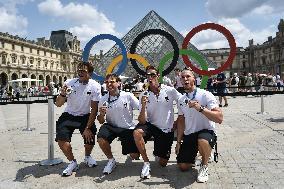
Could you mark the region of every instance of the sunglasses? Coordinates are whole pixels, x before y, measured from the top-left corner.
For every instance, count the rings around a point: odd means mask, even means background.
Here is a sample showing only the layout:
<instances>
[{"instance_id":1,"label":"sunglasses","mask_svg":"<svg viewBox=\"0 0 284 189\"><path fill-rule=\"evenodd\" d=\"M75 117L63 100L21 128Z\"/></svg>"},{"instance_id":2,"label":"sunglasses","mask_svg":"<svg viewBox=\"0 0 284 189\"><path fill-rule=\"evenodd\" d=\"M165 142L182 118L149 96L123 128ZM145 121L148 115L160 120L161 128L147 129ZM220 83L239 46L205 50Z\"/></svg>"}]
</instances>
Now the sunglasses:
<instances>
[{"instance_id":1,"label":"sunglasses","mask_svg":"<svg viewBox=\"0 0 284 189\"><path fill-rule=\"evenodd\" d=\"M77 72L88 72L88 70L84 69L78 69Z\"/></svg>"},{"instance_id":2,"label":"sunglasses","mask_svg":"<svg viewBox=\"0 0 284 189\"><path fill-rule=\"evenodd\" d=\"M109 81L104 81L105 84L109 84L109 83L113 84L117 82L115 80L111 80Z\"/></svg>"},{"instance_id":3,"label":"sunglasses","mask_svg":"<svg viewBox=\"0 0 284 189\"><path fill-rule=\"evenodd\" d=\"M158 75L155 73L146 73L146 77L156 77Z\"/></svg>"}]
</instances>

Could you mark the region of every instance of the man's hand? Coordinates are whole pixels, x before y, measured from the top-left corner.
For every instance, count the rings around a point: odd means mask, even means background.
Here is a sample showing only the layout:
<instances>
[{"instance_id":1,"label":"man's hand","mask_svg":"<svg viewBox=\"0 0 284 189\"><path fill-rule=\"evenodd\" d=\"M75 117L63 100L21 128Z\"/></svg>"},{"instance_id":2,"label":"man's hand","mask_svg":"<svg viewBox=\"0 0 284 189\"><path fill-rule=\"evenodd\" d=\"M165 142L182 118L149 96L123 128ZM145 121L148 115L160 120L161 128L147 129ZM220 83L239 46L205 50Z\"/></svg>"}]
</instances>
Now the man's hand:
<instances>
[{"instance_id":1,"label":"man's hand","mask_svg":"<svg viewBox=\"0 0 284 189\"><path fill-rule=\"evenodd\" d=\"M99 108L99 111L100 115L104 116L105 115L107 111L107 107L105 106L103 106Z\"/></svg>"},{"instance_id":2,"label":"man's hand","mask_svg":"<svg viewBox=\"0 0 284 189\"><path fill-rule=\"evenodd\" d=\"M180 148L181 144L182 143L178 142L176 143L175 152L177 156L179 153Z\"/></svg>"},{"instance_id":3,"label":"man's hand","mask_svg":"<svg viewBox=\"0 0 284 189\"><path fill-rule=\"evenodd\" d=\"M198 111L199 111L201 106L198 101L190 101L188 104L189 108L193 108L197 110Z\"/></svg>"},{"instance_id":4,"label":"man's hand","mask_svg":"<svg viewBox=\"0 0 284 189\"><path fill-rule=\"evenodd\" d=\"M148 103L148 97L146 96L142 96L141 103L143 108L144 106L145 108L147 101Z\"/></svg>"},{"instance_id":5,"label":"man's hand","mask_svg":"<svg viewBox=\"0 0 284 189\"><path fill-rule=\"evenodd\" d=\"M95 136L93 134L90 129L86 128L85 129L82 135L83 137L87 142L87 143L91 143L95 140Z\"/></svg>"},{"instance_id":6,"label":"man's hand","mask_svg":"<svg viewBox=\"0 0 284 189\"><path fill-rule=\"evenodd\" d=\"M178 126L177 121L178 120L174 121L172 131L175 131L177 128L177 124Z\"/></svg>"}]
</instances>

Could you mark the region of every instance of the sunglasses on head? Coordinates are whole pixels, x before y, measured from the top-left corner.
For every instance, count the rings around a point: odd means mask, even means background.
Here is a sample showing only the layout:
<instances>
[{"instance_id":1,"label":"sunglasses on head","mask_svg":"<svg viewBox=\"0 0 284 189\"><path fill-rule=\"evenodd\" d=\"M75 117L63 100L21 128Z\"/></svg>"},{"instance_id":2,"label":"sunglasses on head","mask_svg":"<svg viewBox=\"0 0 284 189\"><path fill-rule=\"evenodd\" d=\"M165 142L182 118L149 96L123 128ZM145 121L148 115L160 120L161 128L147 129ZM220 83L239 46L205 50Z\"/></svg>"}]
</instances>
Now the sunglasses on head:
<instances>
[{"instance_id":1,"label":"sunglasses on head","mask_svg":"<svg viewBox=\"0 0 284 189\"><path fill-rule=\"evenodd\" d=\"M155 73L146 73L146 77L156 77L158 75Z\"/></svg>"},{"instance_id":2,"label":"sunglasses on head","mask_svg":"<svg viewBox=\"0 0 284 189\"><path fill-rule=\"evenodd\" d=\"M77 72L88 72L88 70L84 69L78 69Z\"/></svg>"}]
</instances>

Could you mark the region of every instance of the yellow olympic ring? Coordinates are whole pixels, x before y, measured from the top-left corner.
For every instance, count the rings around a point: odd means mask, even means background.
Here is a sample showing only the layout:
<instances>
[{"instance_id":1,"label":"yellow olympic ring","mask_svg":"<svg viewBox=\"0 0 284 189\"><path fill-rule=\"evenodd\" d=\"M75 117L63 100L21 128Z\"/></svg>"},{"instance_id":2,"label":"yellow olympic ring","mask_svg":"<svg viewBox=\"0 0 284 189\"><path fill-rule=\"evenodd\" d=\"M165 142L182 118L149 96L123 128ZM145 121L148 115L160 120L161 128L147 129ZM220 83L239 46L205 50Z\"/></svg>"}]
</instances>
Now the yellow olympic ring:
<instances>
[{"instance_id":1,"label":"yellow olympic ring","mask_svg":"<svg viewBox=\"0 0 284 189\"><path fill-rule=\"evenodd\" d=\"M143 57L137 54L133 54L127 53L127 58L129 59L131 58L136 60L144 66L145 68L150 65L147 60ZM107 67L106 75L111 74L113 70L118 63L122 61L123 56L122 55L118 55L120 56L115 57L112 61L108 68Z\"/></svg>"}]
</instances>

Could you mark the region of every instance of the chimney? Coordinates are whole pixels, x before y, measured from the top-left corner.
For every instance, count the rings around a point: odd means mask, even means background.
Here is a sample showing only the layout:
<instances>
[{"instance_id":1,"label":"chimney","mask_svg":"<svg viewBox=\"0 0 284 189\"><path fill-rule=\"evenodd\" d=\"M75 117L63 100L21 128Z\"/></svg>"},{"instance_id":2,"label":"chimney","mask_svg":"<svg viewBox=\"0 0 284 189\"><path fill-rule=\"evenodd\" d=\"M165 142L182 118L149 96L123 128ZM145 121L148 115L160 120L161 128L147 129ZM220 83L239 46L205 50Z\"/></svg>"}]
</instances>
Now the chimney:
<instances>
[{"instance_id":1,"label":"chimney","mask_svg":"<svg viewBox=\"0 0 284 189\"><path fill-rule=\"evenodd\" d=\"M253 44L253 39L249 40L249 46L252 46Z\"/></svg>"}]
</instances>

